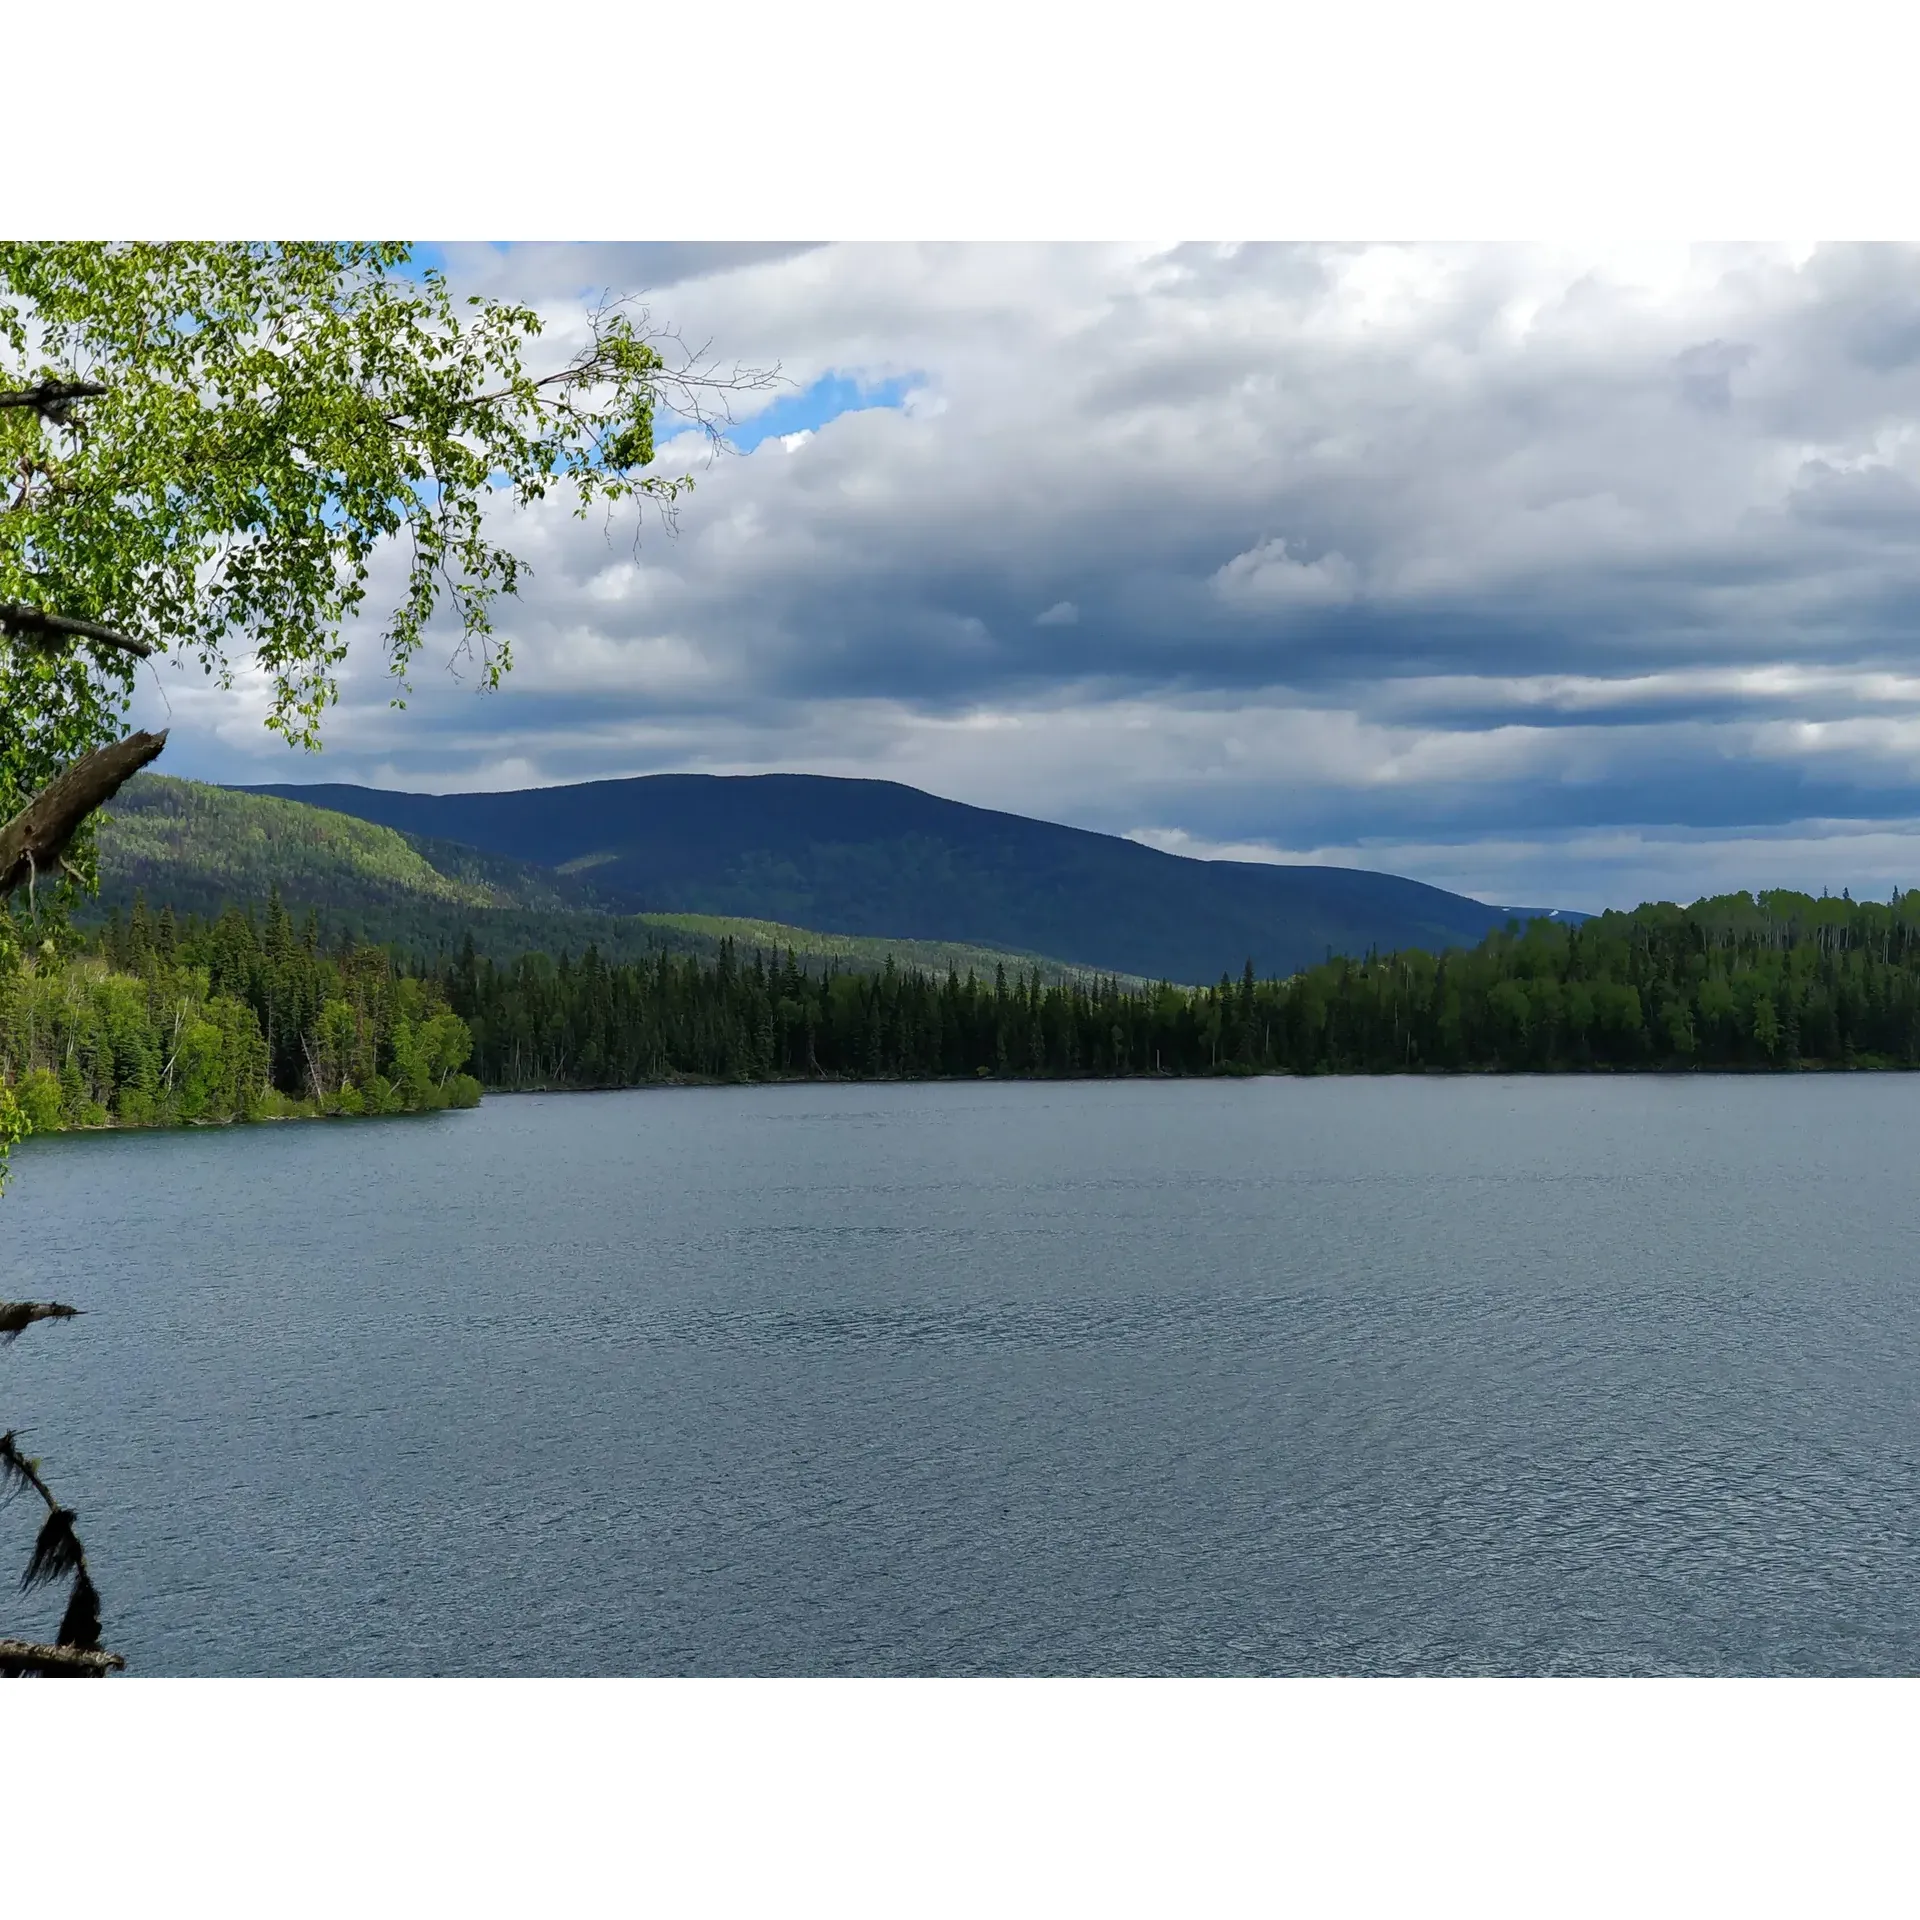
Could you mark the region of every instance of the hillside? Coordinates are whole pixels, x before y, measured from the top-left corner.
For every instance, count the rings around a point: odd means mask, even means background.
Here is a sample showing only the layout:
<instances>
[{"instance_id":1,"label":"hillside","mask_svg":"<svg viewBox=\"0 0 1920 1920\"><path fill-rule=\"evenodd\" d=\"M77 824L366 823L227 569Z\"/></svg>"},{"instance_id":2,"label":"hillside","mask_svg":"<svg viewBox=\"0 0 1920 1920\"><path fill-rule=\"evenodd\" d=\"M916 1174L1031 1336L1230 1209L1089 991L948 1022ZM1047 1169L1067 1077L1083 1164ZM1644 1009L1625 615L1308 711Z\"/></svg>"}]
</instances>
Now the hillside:
<instances>
[{"instance_id":1,"label":"hillside","mask_svg":"<svg viewBox=\"0 0 1920 1920\"><path fill-rule=\"evenodd\" d=\"M758 917L839 934L977 943L1150 978L1207 982L1251 959L1261 975L1287 975L1333 954L1473 945L1514 913L1400 877L1355 869L1195 861L1119 838L960 804L896 783L799 775L662 775L492 794L418 795L342 785L272 786L245 790L295 799L407 832L485 849L591 885L601 900L637 912Z\"/></svg>"},{"instance_id":2,"label":"hillside","mask_svg":"<svg viewBox=\"0 0 1920 1920\"><path fill-rule=\"evenodd\" d=\"M584 889L564 876L466 847L438 848L346 814L149 773L137 776L116 797L101 845L102 901L108 908L142 890L154 904L171 903L176 912L215 916L228 901L261 901L276 884L288 901L317 908L362 911L426 906L459 911L511 907L564 911L594 904Z\"/></svg>"},{"instance_id":3,"label":"hillside","mask_svg":"<svg viewBox=\"0 0 1920 1920\"><path fill-rule=\"evenodd\" d=\"M154 908L213 919L229 904L258 908L275 888L295 915L316 910L329 932L428 955L455 953L470 934L479 953L504 962L528 951L581 953L592 943L609 962L631 962L664 951L710 958L729 937L744 952L793 950L802 962L877 971L891 958L897 966L992 975L997 964L1036 969L1044 981L1077 977L1084 971L1041 956L1018 955L968 942L918 941L818 933L802 927L734 916L612 913L591 885L546 867L280 798L143 773L117 795L101 837L101 894L85 919L128 913L139 894Z\"/></svg>"}]
</instances>

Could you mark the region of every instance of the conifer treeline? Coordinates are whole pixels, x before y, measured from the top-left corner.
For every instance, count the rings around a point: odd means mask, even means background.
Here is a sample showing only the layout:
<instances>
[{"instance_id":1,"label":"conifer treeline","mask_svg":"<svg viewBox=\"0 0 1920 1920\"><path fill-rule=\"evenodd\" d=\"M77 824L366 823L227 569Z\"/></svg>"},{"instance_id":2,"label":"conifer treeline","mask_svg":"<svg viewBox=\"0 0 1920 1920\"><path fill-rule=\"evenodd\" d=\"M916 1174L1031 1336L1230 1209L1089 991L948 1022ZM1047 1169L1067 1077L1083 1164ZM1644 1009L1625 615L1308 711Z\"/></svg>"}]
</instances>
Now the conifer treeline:
<instances>
[{"instance_id":1,"label":"conifer treeline","mask_svg":"<svg viewBox=\"0 0 1920 1920\"><path fill-rule=\"evenodd\" d=\"M137 911L65 959L46 949L0 971L0 1073L38 1126L239 1118L273 1113L392 1111L472 1102L484 1084L502 1089L613 1087L683 1079L1178 1075L1262 1072L1909 1066L1920 1064L1920 891L1880 905L1779 893L1644 908L1571 927L1540 921L1493 936L1475 950L1340 959L1280 982L1224 977L1212 988L1045 981L1002 966L991 979L909 970L807 972L793 956L660 954L629 964L533 954L499 965L465 947L453 962L398 959L386 949L322 940L312 915L298 932L275 897L262 918L230 910L212 924Z\"/></svg>"},{"instance_id":2,"label":"conifer treeline","mask_svg":"<svg viewBox=\"0 0 1920 1920\"><path fill-rule=\"evenodd\" d=\"M448 1004L469 1023L478 1077L498 1088L623 1086L674 1078L1191 1074L1271 1071L1562 1070L1692 1067L1911 1066L1920 1063L1920 892L1882 906L1779 892L1608 914L1578 927L1539 921L1439 957L1416 951L1326 964L1284 981L1256 981L1250 968L1207 989L1042 982L1001 968L992 981L903 970L806 976L793 959L723 953L715 963L661 953L648 962L608 966L591 947L579 960L533 955L499 966L466 951L438 977Z\"/></svg>"},{"instance_id":3,"label":"conifer treeline","mask_svg":"<svg viewBox=\"0 0 1920 1920\"><path fill-rule=\"evenodd\" d=\"M0 1083L9 1086L35 1131L104 1124L147 1125L327 1113L399 1112L474 1103L480 1085L462 1071L469 1049L468 1033L433 980L400 967L384 949L348 944L324 951L312 916L298 933L275 894L262 921L230 909L215 923L176 922L169 908L155 918L138 902L129 921L112 920L85 949L62 954L57 943L17 944L14 961L0 967Z\"/></svg>"}]
</instances>

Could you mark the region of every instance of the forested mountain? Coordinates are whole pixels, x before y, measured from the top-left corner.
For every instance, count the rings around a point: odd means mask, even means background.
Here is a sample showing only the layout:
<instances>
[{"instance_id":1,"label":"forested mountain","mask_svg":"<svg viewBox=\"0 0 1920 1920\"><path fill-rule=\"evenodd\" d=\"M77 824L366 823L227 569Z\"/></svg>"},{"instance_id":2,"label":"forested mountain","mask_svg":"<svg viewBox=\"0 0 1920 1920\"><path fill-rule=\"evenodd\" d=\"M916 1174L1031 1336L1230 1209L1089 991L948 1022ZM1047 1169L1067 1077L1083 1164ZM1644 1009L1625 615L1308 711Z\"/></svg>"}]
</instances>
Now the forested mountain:
<instances>
[{"instance_id":1,"label":"forested mountain","mask_svg":"<svg viewBox=\"0 0 1920 1920\"><path fill-rule=\"evenodd\" d=\"M965 977L899 970L808 979L780 956L723 954L713 964L663 955L643 966L607 966L595 952L561 965L536 955L502 968L466 953L435 984L473 1031L475 1071L491 1086L621 1086L671 1078L1032 1076L1461 1070L1542 1071L1911 1067L1920 1064L1920 891L1881 907L1779 892L1609 914L1575 927L1540 921L1444 957L1416 951L1320 965L1290 979L1258 981L1251 970L1202 990L1073 981L1050 987L1029 976Z\"/></svg>"},{"instance_id":2,"label":"forested mountain","mask_svg":"<svg viewBox=\"0 0 1920 1920\"><path fill-rule=\"evenodd\" d=\"M637 960L663 950L713 959L724 941L796 951L802 965L816 970L828 960L856 969L879 969L891 956L899 966L985 968L1017 959L1051 981L1075 971L1049 958L961 943L825 934L779 923L708 915L612 913L590 882L532 863L272 796L143 773L116 796L101 838L101 894L82 909L88 923L130 915L137 900L212 922L230 905L253 911L275 891L295 916L317 909L327 941L347 937L430 958L454 954L470 936L479 952L506 961L531 951L580 953L591 943L608 960Z\"/></svg>"},{"instance_id":3,"label":"forested mountain","mask_svg":"<svg viewBox=\"0 0 1920 1920\"><path fill-rule=\"evenodd\" d=\"M343 785L255 787L246 791L295 799L415 834L459 842L578 879L631 910L752 917L841 934L970 943L1153 979L1206 981L1251 959L1258 974L1285 975L1333 954L1471 945L1514 913L1393 875L1351 869L1199 861L1165 854L1127 840L956 803L895 783L798 775L659 775L504 793L425 796Z\"/></svg>"}]
</instances>

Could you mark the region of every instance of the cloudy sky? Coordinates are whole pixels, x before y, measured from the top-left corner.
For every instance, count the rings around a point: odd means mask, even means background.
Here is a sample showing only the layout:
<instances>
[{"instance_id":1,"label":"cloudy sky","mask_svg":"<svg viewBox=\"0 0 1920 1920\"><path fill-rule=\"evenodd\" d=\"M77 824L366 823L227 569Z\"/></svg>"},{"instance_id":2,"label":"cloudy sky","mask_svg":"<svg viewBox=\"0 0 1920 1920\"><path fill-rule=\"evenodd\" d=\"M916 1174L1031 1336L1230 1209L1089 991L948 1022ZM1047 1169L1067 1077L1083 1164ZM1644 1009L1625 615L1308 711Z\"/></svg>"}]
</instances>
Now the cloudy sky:
<instances>
[{"instance_id":1,"label":"cloudy sky","mask_svg":"<svg viewBox=\"0 0 1920 1920\"><path fill-rule=\"evenodd\" d=\"M679 247L444 248L458 283L538 304L563 342L591 292L645 290L657 318L785 380L741 407L733 454L711 463L691 440L664 448L661 466L697 476L677 532L577 522L559 505L517 529L534 578L504 616L518 664L502 692L484 697L426 662L407 712L391 712L377 648L356 649L323 756L294 755L260 730L258 701L165 669L142 691L141 721L174 724L169 770L228 781L340 779L432 790L528 785L672 769L867 774L1200 854L1336 862L1404 872L1502 903L1596 907L1758 884L1884 892L1920 877L1920 253L1889 248Z\"/></svg>"}]
</instances>

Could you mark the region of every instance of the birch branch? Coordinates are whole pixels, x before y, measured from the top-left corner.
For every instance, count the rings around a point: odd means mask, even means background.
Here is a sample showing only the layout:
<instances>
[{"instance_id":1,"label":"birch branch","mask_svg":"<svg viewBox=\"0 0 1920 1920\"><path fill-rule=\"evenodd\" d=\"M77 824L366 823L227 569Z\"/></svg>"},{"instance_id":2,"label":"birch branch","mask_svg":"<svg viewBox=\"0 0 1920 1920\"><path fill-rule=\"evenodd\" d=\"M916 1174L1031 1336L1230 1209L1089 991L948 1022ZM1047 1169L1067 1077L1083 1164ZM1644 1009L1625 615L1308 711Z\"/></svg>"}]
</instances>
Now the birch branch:
<instances>
[{"instance_id":1,"label":"birch branch","mask_svg":"<svg viewBox=\"0 0 1920 1920\"><path fill-rule=\"evenodd\" d=\"M92 622L51 613L24 603L0 603L0 628L23 640L42 645L54 645L65 639L84 639L125 652L137 658L149 658L154 650L151 643Z\"/></svg>"}]
</instances>

